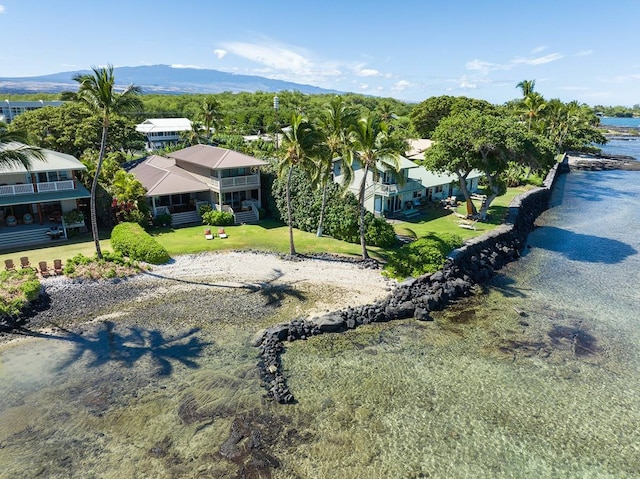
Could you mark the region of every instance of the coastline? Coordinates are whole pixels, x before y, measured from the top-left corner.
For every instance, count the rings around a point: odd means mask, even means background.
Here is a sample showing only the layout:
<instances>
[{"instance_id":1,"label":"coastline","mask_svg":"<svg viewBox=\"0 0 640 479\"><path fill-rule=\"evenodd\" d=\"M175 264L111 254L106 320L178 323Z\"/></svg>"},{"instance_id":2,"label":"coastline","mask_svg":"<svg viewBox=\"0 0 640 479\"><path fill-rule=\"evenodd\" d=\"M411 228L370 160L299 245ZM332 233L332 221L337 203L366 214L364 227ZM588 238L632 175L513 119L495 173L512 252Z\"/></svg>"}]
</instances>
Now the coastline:
<instances>
[{"instance_id":1,"label":"coastline","mask_svg":"<svg viewBox=\"0 0 640 479\"><path fill-rule=\"evenodd\" d=\"M354 261L340 261L333 258L299 257L292 260L286 259L281 255L264 252L211 252L178 256L165 265L154 266L152 270L125 279L76 281L65 277L52 277L42 281L43 290L42 299L27 316L22 333L0 333L0 346L52 331L84 329L103 320L109 319L118 314L109 312L135 309L137 302L161 299L170 295L204 290L219 297L217 315L233 315L239 301L248 302L246 293L264 293L268 291L288 291L291 296L314 296L312 304L292 305L295 313L314 315L342 308L373 303L388 295L396 282L383 277L379 269L366 268ZM222 294L236 290L244 294ZM260 309L261 304L257 301L253 308Z\"/></svg>"}]
</instances>

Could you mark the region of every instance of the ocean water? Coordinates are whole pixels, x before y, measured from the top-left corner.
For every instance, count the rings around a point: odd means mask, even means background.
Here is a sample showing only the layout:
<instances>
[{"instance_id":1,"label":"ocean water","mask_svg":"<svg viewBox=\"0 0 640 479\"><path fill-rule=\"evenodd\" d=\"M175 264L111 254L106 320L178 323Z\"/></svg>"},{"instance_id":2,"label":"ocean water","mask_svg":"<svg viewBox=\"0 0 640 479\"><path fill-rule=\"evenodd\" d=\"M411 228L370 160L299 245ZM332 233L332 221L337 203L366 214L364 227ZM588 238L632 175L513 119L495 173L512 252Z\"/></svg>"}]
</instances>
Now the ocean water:
<instances>
[{"instance_id":1,"label":"ocean water","mask_svg":"<svg viewBox=\"0 0 640 479\"><path fill-rule=\"evenodd\" d=\"M627 127L636 128L640 128L640 118L627 118L605 117L601 117L599 122L603 125L608 126Z\"/></svg>"},{"instance_id":2,"label":"ocean water","mask_svg":"<svg viewBox=\"0 0 640 479\"><path fill-rule=\"evenodd\" d=\"M286 406L265 402L256 372L256 353L249 340L259 327L300 314L295 302L257 319L251 315L208 321L189 308L203 303L196 295L212 295L209 289L164 296L162 302L142 298L105 317L87 316L95 322L77 334L55 333L0 347L0 478L115 478L448 478L640 478L640 288L640 177L636 171L572 172L560 178L549 208L538 220L522 259L506 267L484 291L453 306L428 324L411 320L366 326L341 335L324 335L288 344L283 360L297 404ZM156 327L137 325L144 317L156 319ZM265 462L278 467L259 469Z\"/></svg>"}]
</instances>

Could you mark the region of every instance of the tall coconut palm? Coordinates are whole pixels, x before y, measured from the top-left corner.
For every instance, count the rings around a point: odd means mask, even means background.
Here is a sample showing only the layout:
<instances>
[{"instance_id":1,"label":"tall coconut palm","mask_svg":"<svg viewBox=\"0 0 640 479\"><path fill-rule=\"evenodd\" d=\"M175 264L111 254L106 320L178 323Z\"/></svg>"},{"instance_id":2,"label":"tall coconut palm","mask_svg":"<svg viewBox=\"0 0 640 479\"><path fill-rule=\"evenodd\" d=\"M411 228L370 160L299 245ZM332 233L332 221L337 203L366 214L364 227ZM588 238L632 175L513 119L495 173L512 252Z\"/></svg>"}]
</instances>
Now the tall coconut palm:
<instances>
[{"instance_id":1,"label":"tall coconut palm","mask_svg":"<svg viewBox=\"0 0 640 479\"><path fill-rule=\"evenodd\" d=\"M523 98L525 98L534 93L535 85L535 80L523 80L516 85L516 88L520 88L521 89L523 94Z\"/></svg>"},{"instance_id":2,"label":"tall coconut palm","mask_svg":"<svg viewBox=\"0 0 640 479\"><path fill-rule=\"evenodd\" d=\"M74 97L75 100L87 106L90 111L100 117L102 126L102 132L100 150L96 169L91 188L90 209L92 233L98 258L102 259L102 254L99 241L96 211L96 196L99 176L106 150L108 132L111 116L142 109L142 102L138 96L142 92L138 86L130 85L120 92L115 91L115 81L112 64L104 68L92 67L93 73L76 75L72 79L79 83L79 88Z\"/></svg>"},{"instance_id":3,"label":"tall coconut palm","mask_svg":"<svg viewBox=\"0 0 640 479\"><path fill-rule=\"evenodd\" d=\"M369 172L371 172L374 182L378 180L379 173L378 166L380 164L398 173L400 169L400 158L398 142L388 135L387 125L375 116L369 116L360 119L349 133L349 145L347 163L353 167L356 163L363 172L360 184L358 198L360 210L359 226L363 260L369 258L366 246L365 229L365 193Z\"/></svg>"},{"instance_id":4,"label":"tall coconut palm","mask_svg":"<svg viewBox=\"0 0 640 479\"><path fill-rule=\"evenodd\" d=\"M298 167L303 168L308 168L313 165L313 161L322 142L322 136L319 130L310 122L300 114L292 113L290 128L282 131L283 137L283 143L280 152L281 156L278 166L279 176L287 174L286 189L286 197L289 233L290 249L290 256L296 256L293 235L293 226L291 209L290 186L293 169Z\"/></svg>"},{"instance_id":5,"label":"tall coconut palm","mask_svg":"<svg viewBox=\"0 0 640 479\"><path fill-rule=\"evenodd\" d=\"M320 126L323 132L325 139L324 143L325 147L320 151L316 161L315 174L313 178L315 183L322 189L322 201L319 222L317 232L318 237L322 237L324 215L327 199L327 189L330 182L333 169L333 161L341 156L346 149L348 132L350 127L356 123L356 112L348 107L342 97L336 95L326 107L320 119ZM347 185L351 180L351 175L348 174L343 176Z\"/></svg>"},{"instance_id":6,"label":"tall coconut palm","mask_svg":"<svg viewBox=\"0 0 640 479\"><path fill-rule=\"evenodd\" d=\"M31 168L31 160L44 160L43 153L39 148L27 145L27 140L24 134L17 132L9 131L6 124L0 121L0 167L22 166L28 170Z\"/></svg>"},{"instance_id":7,"label":"tall coconut palm","mask_svg":"<svg viewBox=\"0 0 640 479\"><path fill-rule=\"evenodd\" d=\"M207 144L211 144L212 130L217 131L222 122L221 105L215 98L208 98L203 101L200 112L200 118L204 127Z\"/></svg>"},{"instance_id":8,"label":"tall coconut palm","mask_svg":"<svg viewBox=\"0 0 640 479\"><path fill-rule=\"evenodd\" d=\"M534 119L537 119L541 112L545 109L547 105L544 99L540 94L533 92L524 98L523 102L524 113L527 119L528 130L530 130Z\"/></svg>"}]
</instances>

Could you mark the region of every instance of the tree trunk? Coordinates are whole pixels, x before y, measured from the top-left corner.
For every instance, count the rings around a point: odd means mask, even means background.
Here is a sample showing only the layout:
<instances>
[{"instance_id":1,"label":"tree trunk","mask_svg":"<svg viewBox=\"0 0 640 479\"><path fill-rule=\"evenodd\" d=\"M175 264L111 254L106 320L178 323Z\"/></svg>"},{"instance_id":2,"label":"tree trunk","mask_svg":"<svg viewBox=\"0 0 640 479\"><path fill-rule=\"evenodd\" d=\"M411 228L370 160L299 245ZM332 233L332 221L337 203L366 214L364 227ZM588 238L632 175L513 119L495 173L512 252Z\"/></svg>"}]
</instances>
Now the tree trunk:
<instances>
[{"instance_id":1,"label":"tree trunk","mask_svg":"<svg viewBox=\"0 0 640 479\"><path fill-rule=\"evenodd\" d=\"M290 201L290 183L292 175L293 168L289 167L287 178L286 191L287 213L288 217L289 237L290 247L290 255L295 257L296 253L294 245L292 222L291 206Z\"/></svg>"},{"instance_id":2,"label":"tree trunk","mask_svg":"<svg viewBox=\"0 0 640 479\"><path fill-rule=\"evenodd\" d=\"M472 208L472 214L475 215L478 213L474 203L471 201L470 194L467 188L466 183L467 176L463 176L458 174L459 184L461 190L465 199L466 204L468 205L470 204Z\"/></svg>"},{"instance_id":3,"label":"tree trunk","mask_svg":"<svg viewBox=\"0 0 640 479\"><path fill-rule=\"evenodd\" d=\"M317 230L317 237L321 237L323 232L323 223L325 208L326 208L327 194L328 182L325 182L323 186L322 202L321 207L319 222Z\"/></svg>"},{"instance_id":4,"label":"tree trunk","mask_svg":"<svg viewBox=\"0 0 640 479\"><path fill-rule=\"evenodd\" d=\"M98 180L105 154L108 128L108 124L105 119L103 126L101 145L98 161L91 189L90 204L90 210L92 234L96 250L97 259L101 259L103 258L100 245L97 221L97 214L96 210L97 194Z\"/></svg>"},{"instance_id":5,"label":"tree trunk","mask_svg":"<svg viewBox=\"0 0 640 479\"><path fill-rule=\"evenodd\" d=\"M359 194L360 214L359 226L360 234L360 239L362 250L362 259L365 260L369 258L366 245L365 230L365 226L364 222L365 216L365 207L364 203L365 199L365 190L368 171L368 165L366 165L364 169L364 174L363 178L361 182Z\"/></svg>"},{"instance_id":6,"label":"tree trunk","mask_svg":"<svg viewBox=\"0 0 640 479\"><path fill-rule=\"evenodd\" d=\"M488 210L492 202L498 195L498 189L492 175L486 175L487 180L489 185L489 190L491 191L491 195L488 196L480 212L480 217L481 221L486 221L487 217Z\"/></svg>"}]
</instances>

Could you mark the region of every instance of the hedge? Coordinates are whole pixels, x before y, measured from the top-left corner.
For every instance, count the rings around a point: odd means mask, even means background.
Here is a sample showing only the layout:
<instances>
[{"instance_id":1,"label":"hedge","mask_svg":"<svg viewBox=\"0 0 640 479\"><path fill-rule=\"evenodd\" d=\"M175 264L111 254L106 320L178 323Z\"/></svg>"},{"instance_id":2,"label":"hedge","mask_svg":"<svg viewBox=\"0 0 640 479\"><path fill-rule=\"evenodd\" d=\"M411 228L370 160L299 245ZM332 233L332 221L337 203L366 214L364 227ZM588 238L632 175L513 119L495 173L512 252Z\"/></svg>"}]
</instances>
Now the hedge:
<instances>
[{"instance_id":1,"label":"hedge","mask_svg":"<svg viewBox=\"0 0 640 479\"><path fill-rule=\"evenodd\" d=\"M162 246L141 227L135 223L121 223L114 227L111 234L111 245L114 251L132 259L146 262L152 264L162 264L167 262L170 257L166 249Z\"/></svg>"}]
</instances>

